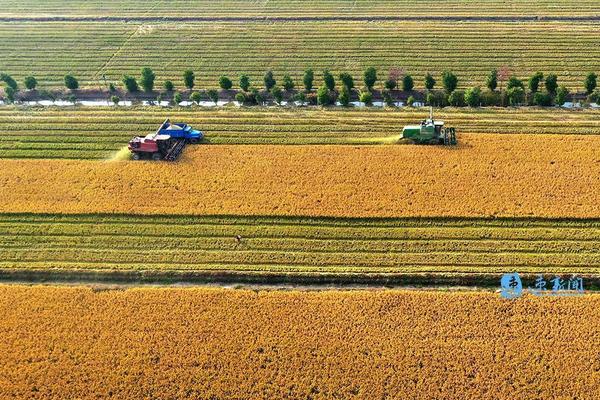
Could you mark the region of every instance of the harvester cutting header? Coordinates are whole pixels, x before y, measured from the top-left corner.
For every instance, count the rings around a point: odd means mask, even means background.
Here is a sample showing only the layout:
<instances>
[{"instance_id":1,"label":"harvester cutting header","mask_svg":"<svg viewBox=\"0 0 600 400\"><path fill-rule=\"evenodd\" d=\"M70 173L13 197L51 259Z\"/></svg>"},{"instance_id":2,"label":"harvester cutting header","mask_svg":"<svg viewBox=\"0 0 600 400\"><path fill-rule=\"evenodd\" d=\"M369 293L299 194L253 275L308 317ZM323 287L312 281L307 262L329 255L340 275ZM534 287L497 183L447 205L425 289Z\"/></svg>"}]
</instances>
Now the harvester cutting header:
<instances>
[{"instance_id":1,"label":"harvester cutting header","mask_svg":"<svg viewBox=\"0 0 600 400\"><path fill-rule=\"evenodd\" d=\"M159 127L155 133L146 135L145 137L137 136L130 140L128 147L132 154L133 160L150 159L157 161L160 160L175 161L182 152L187 143L197 144L203 139L203 133L184 123L172 123L167 118Z\"/></svg>"},{"instance_id":2,"label":"harvester cutting header","mask_svg":"<svg viewBox=\"0 0 600 400\"><path fill-rule=\"evenodd\" d=\"M433 115L433 108L430 108L430 114L429 119L423 120L420 125L414 125L404 126L402 133L402 138L411 140L415 143L420 144L432 144L455 145L457 144L455 128L451 127L444 128L444 121L434 120Z\"/></svg>"}]
</instances>

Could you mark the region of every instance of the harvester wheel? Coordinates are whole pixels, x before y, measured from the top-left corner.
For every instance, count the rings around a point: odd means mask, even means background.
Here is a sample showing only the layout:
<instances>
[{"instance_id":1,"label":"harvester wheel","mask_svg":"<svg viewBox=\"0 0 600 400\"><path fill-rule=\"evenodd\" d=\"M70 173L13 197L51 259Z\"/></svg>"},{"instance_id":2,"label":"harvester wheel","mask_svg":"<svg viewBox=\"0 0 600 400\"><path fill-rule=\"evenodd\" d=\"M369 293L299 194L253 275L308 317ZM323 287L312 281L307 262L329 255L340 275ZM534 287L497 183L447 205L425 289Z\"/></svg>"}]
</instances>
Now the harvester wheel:
<instances>
[{"instance_id":1,"label":"harvester wheel","mask_svg":"<svg viewBox=\"0 0 600 400\"><path fill-rule=\"evenodd\" d=\"M152 160L157 161L159 161L161 158L161 154L159 153L153 153L152 156Z\"/></svg>"},{"instance_id":2,"label":"harvester wheel","mask_svg":"<svg viewBox=\"0 0 600 400\"><path fill-rule=\"evenodd\" d=\"M133 160L137 160L136 161L141 159L141 155L140 154L136 152L135 154L134 152L132 156Z\"/></svg>"},{"instance_id":3,"label":"harvester wheel","mask_svg":"<svg viewBox=\"0 0 600 400\"><path fill-rule=\"evenodd\" d=\"M195 144L199 143L199 140L196 138L192 138L188 141L190 142L188 143Z\"/></svg>"}]
</instances>

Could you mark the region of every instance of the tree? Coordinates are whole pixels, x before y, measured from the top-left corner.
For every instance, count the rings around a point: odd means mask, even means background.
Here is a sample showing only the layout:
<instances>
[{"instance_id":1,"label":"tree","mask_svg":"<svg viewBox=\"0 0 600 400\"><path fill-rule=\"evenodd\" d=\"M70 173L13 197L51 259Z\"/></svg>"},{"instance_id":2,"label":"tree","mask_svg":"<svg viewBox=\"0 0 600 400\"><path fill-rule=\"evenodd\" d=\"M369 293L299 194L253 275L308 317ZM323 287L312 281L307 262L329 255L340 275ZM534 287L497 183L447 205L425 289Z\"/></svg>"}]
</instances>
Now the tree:
<instances>
[{"instance_id":1,"label":"tree","mask_svg":"<svg viewBox=\"0 0 600 400\"><path fill-rule=\"evenodd\" d=\"M465 99L464 92L456 90L453 90L448 97L448 103L453 106L457 107L461 107L465 106Z\"/></svg>"},{"instance_id":2,"label":"tree","mask_svg":"<svg viewBox=\"0 0 600 400\"><path fill-rule=\"evenodd\" d=\"M254 99L254 102L259 105L264 105L265 99L265 98L258 89L254 88L253 87L251 91L251 95Z\"/></svg>"},{"instance_id":3,"label":"tree","mask_svg":"<svg viewBox=\"0 0 600 400\"><path fill-rule=\"evenodd\" d=\"M12 86L8 86L4 88L5 95L5 99L6 103L13 103L15 100L15 90Z\"/></svg>"},{"instance_id":4,"label":"tree","mask_svg":"<svg viewBox=\"0 0 600 400\"><path fill-rule=\"evenodd\" d=\"M397 83L395 80L391 79L387 79L384 83L384 87L388 90L393 90L397 87Z\"/></svg>"},{"instance_id":5,"label":"tree","mask_svg":"<svg viewBox=\"0 0 600 400\"><path fill-rule=\"evenodd\" d=\"M566 102L567 97L569 94L569 90L563 85L562 85L556 90L556 94L555 101L556 105L561 106Z\"/></svg>"},{"instance_id":6,"label":"tree","mask_svg":"<svg viewBox=\"0 0 600 400\"><path fill-rule=\"evenodd\" d=\"M508 81L506 86L507 90L509 90L513 88L518 87L522 89L524 89L524 85L522 81L520 80L515 76L511 76Z\"/></svg>"},{"instance_id":7,"label":"tree","mask_svg":"<svg viewBox=\"0 0 600 400\"><path fill-rule=\"evenodd\" d=\"M326 69L323 73L323 80L326 87L331 91L333 91L335 88L335 80L333 75L327 70Z\"/></svg>"},{"instance_id":8,"label":"tree","mask_svg":"<svg viewBox=\"0 0 600 400\"><path fill-rule=\"evenodd\" d=\"M241 89L245 92L248 92L250 85L251 84L250 79L247 75L243 74L239 76L239 85Z\"/></svg>"},{"instance_id":9,"label":"tree","mask_svg":"<svg viewBox=\"0 0 600 400\"><path fill-rule=\"evenodd\" d=\"M427 92L425 100L426 105L433 106L435 103L435 95L431 92Z\"/></svg>"},{"instance_id":10,"label":"tree","mask_svg":"<svg viewBox=\"0 0 600 400\"><path fill-rule=\"evenodd\" d=\"M586 94L591 94L596 89L597 83L597 77L596 73L592 72L591 72L587 74L584 84L584 86L586 90Z\"/></svg>"},{"instance_id":11,"label":"tree","mask_svg":"<svg viewBox=\"0 0 600 400\"><path fill-rule=\"evenodd\" d=\"M31 76L27 76L24 80L24 84L26 88L26 89L31 90L35 89L38 83L35 77Z\"/></svg>"},{"instance_id":12,"label":"tree","mask_svg":"<svg viewBox=\"0 0 600 400\"><path fill-rule=\"evenodd\" d=\"M443 86L447 93L451 93L456 89L458 81L458 79L455 74L447 70L443 72L442 77Z\"/></svg>"},{"instance_id":13,"label":"tree","mask_svg":"<svg viewBox=\"0 0 600 400\"><path fill-rule=\"evenodd\" d=\"M79 86L78 83L77 79L73 76L68 74L69 75L65 75L64 79L65 87L68 89L73 90L78 89Z\"/></svg>"},{"instance_id":14,"label":"tree","mask_svg":"<svg viewBox=\"0 0 600 400\"><path fill-rule=\"evenodd\" d=\"M221 89L228 90L232 88L233 84L231 80L231 79L224 75L219 78L219 85Z\"/></svg>"},{"instance_id":15,"label":"tree","mask_svg":"<svg viewBox=\"0 0 600 400\"><path fill-rule=\"evenodd\" d=\"M243 92L238 92L235 96L235 100L241 105L245 104L247 100L246 98L246 94Z\"/></svg>"},{"instance_id":16,"label":"tree","mask_svg":"<svg viewBox=\"0 0 600 400\"><path fill-rule=\"evenodd\" d=\"M385 90L382 94L383 95L383 99L386 105L387 106L391 107L396 106L389 90Z\"/></svg>"},{"instance_id":17,"label":"tree","mask_svg":"<svg viewBox=\"0 0 600 400\"><path fill-rule=\"evenodd\" d=\"M344 72L339 75L340 80L344 86L350 90L354 88L354 84L353 77L348 73Z\"/></svg>"},{"instance_id":18,"label":"tree","mask_svg":"<svg viewBox=\"0 0 600 400\"><path fill-rule=\"evenodd\" d=\"M409 75L405 75L403 78L403 90L406 91L412 91L414 87L414 83L413 78Z\"/></svg>"},{"instance_id":19,"label":"tree","mask_svg":"<svg viewBox=\"0 0 600 400\"><path fill-rule=\"evenodd\" d=\"M164 81L164 89L169 92L174 90L174 85L172 81L168 80Z\"/></svg>"},{"instance_id":20,"label":"tree","mask_svg":"<svg viewBox=\"0 0 600 400\"><path fill-rule=\"evenodd\" d=\"M306 91L311 91L313 87L314 77L314 71L311 69L309 69L305 71L303 79L303 83Z\"/></svg>"},{"instance_id":21,"label":"tree","mask_svg":"<svg viewBox=\"0 0 600 400\"><path fill-rule=\"evenodd\" d=\"M537 92L539 88L539 84L541 83L544 78L543 73L541 72L537 72L531 76L528 82L529 89L531 93L533 93Z\"/></svg>"},{"instance_id":22,"label":"tree","mask_svg":"<svg viewBox=\"0 0 600 400\"><path fill-rule=\"evenodd\" d=\"M138 91L139 89L138 84L135 78L130 76L124 76L123 78L123 82L128 92L133 93Z\"/></svg>"},{"instance_id":23,"label":"tree","mask_svg":"<svg viewBox=\"0 0 600 400\"><path fill-rule=\"evenodd\" d=\"M550 74L546 77L545 82L545 86L547 91L551 94L555 94L558 86L557 79L557 75L555 74Z\"/></svg>"},{"instance_id":24,"label":"tree","mask_svg":"<svg viewBox=\"0 0 600 400\"><path fill-rule=\"evenodd\" d=\"M1 73L0 76L0 80L4 81L4 82L16 92L18 90L18 86L16 81L9 75L4 73Z\"/></svg>"},{"instance_id":25,"label":"tree","mask_svg":"<svg viewBox=\"0 0 600 400\"><path fill-rule=\"evenodd\" d=\"M373 87L377 80L377 70L373 67L368 67L364 72L364 82L368 90L371 91Z\"/></svg>"},{"instance_id":26,"label":"tree","mask_svg":"<svg viewBox=\"0 0 600 400\"><path fill-rule=\"evenodd\" d=\"M150 69L150 68L146 67L142 69L141 74L141 82L140 82L143 89L147 92L151 92L152 91L154 86L155 76L154 72Z\"/></svg>"},{"instance_id":27,"label":"tree","mask_svg":"<svg viewBox=\"0 0 600 400\"><path fill-rule=\"evenodd\" d=\"M482 103L485 106L500 106L501 100L501 94L498 92L489 90L489 91L484 92L481 97Z\"/></svg>"},{"instance_id":28,"label":"tree","mask_svg":"<svg viewBox=\"0 0 600 400\"><path fill-rule=\"evenodd\" d=\"M208 97L208 98L214 102L216 106L218 104L219 96L219 94L217 90L215 89L210 89L206 92Z\"/></svg>"},{"instance_id":29,"label":"tree","mask_svg":"<svg viewBox=\"0 0 600 400\"><path fill-rule=\"evenodd\" d=\"M178 92L174 94L173 99L174 103L177 105L181 103L182 101L182 95Z\"/></svg>"},{"instance_id":30,"label":"tree","mask_svg":"<svg viewBox=\"0 0 600 400\"><path fill-rule=\"evenodd\" d=\"M197 104L199 104L201 100L202 102L202 97L201 93L196 91L196 92L191 93L190 97L189 97L191 101Z\"/></svg>"},{"instance_id":31,"label":"tree","mask_svg":"<svg viewBox=\"0 0 600 400\"><path fill-rule=\"evenodd\" d=\"M271 90L271 93L275 101L278 105L281 105L283 98L283 93L282 89L278 86L274 86Z\"/></svg>"},{"instance_id":32,"label":"tree","mask_svg":"<svg viewBox=\"0 0 600 400\"><path fill-rule=\"evenodd\" d=\"M349 105L350 101L350 89L345 85L343 85L338 100L342 106L346 107Z\"/></svg>"},{"instance_id":33,"label":"tree","mask_svg":"<svg viewBox=\"0 0 600 400\"><path fill-rule=\"evenodd\" d=\"M118 96L114 95L112 97L111 95L111 100L115 106L119 104L120 100L120 98Z\"/></svg>"},{"instance_id":34,"label":"tree","mask_svg":"<svg viewBox=\"0 0 600 400\"><path fill-rule=\"evenodd\" d=\"M489 89L491 92L495 91L498 85L498 71L495 69L491 71L490 72L486 78L486 85Z\"/></svg>"},{"instance_id":35,"label":"tree","mask_svg":"<svg viewBox=\"0 0 600 400\"><path fill-rule=\"evenodd\" d=\"M427 73L424 80L425 87L427 90L431 90L435 87L436 81L430 73Z\"/></svg>"},{"instance_id":36,"label":"tree","mask_svg":"<svg viewBox=\"0 0 600 400\"><path fill-rule=\"evenodd\" d=\"M413 106L415 102L415 98L412 95L407 98L407 104L410 108L411 107Z\"/></svg>"},{"instance_id":37,"label":"tree","mask_svg":"<svg viewBox=\"0 0 600 400\"><path fill-rule=\"evenodd\" d=\"M497 72L497 78L500 84L500 90L502 87L502 82L503 82L511 76L511 72L508 66L501 66Z\"/></svg>"},{"instance_id":38,"label":"tree","mask_svg":"<svg viewBox=\"0 0 600 400\"><path fill-rule=\"evenodd\" d=\"M295 85L293 80L289 74L285 74L283 78L283 87L286 91L290 91L294 89Z\"/></svg>"},{"instance_id":39,"label":"tree","mask_svg":"<svg viewBox=\"0 0 600 400\"><path fill-rule=\"evenodd\" d=\"M330 104L331 100L328 88L324 85L317 90L317 104L325 106Z\"/></svg>"},{"instance_id":40,"label":"tree","mask_svg":"<svg viewBox=\"0 0 600 400\"><path fill-rule=\"evenodd\" d=\"M481 89L478 87L474 87L467 89L464 94L464 99L467 105L471 107L479 107L481 102Z\"/></svg>"},{"instance_id":41,"label":"tree","mask_svg":"<svg viewBox=\"0 0 600 400\"><path fill-rule=\"evenodd\" d=\"M264 78L263 78L266 90L269 91L276 85L276 81L274 78L273 72L269 70L265 73Z\"/></svg>"},{"instance_id":42,"label":"tree","mask_svg":"<svg viewBox=\"0 0 600 400\"><path fill-rule=\"evenodd\" d=\"M108 89L110 93L114 93L116 92L116 88L115 84L111 82L110 84L109 82L109 86Z\"/></svg>"},{"instance_id":43,"label":"tree","mask_svg":"<svg viewBox=\"0 0 600 400\"><path fill-rule=\"evenodd\" d=\"M194 72L190 70L186 70L183 75L184 84L187 89L193 89L195 82L194 83L195 77Z\"/></svg>"},{"instance_id":44,"label":"tree","mask_svg":"<svg viewBox=\"0 0 600 400\"><path fill-rule=\"evenodd\" d=\"M367 91L360 93L360 97L359 100L367 106L373 105L372 104L373 96L371 92Z\"/></svg>"},{"instance_id":45,"label":"tree","mask_svg":"<svg viewBox=\"0 0 600 400\"><path fill-rule=\"evenodd\" d=\"M301 92L299 92L295 94L293 99L301 105L304 105L306 102L306 97L305 93Z\"/></svg>"},{"instance_id":46,"label":"tree","mask_svg":"<svg viewBox=\"0 0 600 400\"><path fill-rule=\"evenodd\" d=\"M539 91L534 94L534 99L533 101L535 105L544 107L551 106L552 104L552 96L547 92L541 92Z\"/></svg>"},{"instance_id":47,"label":"tree","mask_svg":"<svg viewBox=\"0 0 600 400\"><path fill-rule=\"evenodd\" d=\"M510 87L507 91L507 97L508 101L511 106L516 106L523 103L525 100L525 92L523 88L518 86Z\"/></svg>"},{"instance_id":48,"label":"tree","mask_svg":"<svg viewBox=\"0 0 600 400\"><path fill-rule=\"evenodd\" d=\"M595 91L588 95L587 100L591 103L596 103L596 104L600 102L600 90L595 90Z\"/></svg>"}]
</instances>

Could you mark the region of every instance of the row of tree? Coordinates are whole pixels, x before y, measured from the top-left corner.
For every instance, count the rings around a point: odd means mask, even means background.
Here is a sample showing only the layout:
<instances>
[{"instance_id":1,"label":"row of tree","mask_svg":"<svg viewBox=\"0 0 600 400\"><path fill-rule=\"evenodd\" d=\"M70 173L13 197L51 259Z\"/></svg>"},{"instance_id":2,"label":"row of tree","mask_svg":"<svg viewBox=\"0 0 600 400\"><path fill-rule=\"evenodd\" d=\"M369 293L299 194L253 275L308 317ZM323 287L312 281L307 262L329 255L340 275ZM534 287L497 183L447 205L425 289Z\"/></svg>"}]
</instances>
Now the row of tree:
<instances>
[{"instance_id":1,"label":"row of tree","mask_svg":"<svg viewBox=\"0 0 600 400\"><path fill-rule=\"evenodd\" d=\"M423 82L426 90L424 99L426 103L439 106L450 105L458 106L509 105L530 104L544 106L555 104L562 105L569 94L568 89L564 86L559 86L557 74L549 74L545 76L542 72L536 72L525 82L510 73L506 66L492 71L486 77L486 86L489 92L483 92L480 87L473 87L464 91L457 91L458 77L450 71L444 71L441 76L443 92L434 90L437 83L436 79L429 73L424 76ZM352 92L355 88L354 78L347 72L339 73L338 78L341 83L341 89L336 89L336 78L328 69L322 72L323 85L313 94L315 74L311 68L304 72L302 83L306 93L298 92L294 98L298 102L306 101L324 105L338 101L344 105L349 104ZM383 85L382 97L386 103L393 103L391 91L397 89L407 92L413 92L415 84L413 77L400 69L391 69ZM263 77L264 89L276 102L281 103L285 92L292 92L295 88L295 83L290 75L284 75L279 87L272 71L267 71ZM140 79L127 75L121 80L128 93L135 93L141 90L153 93L156 75L151 69L146 67L141 70ZM259 104L264 102L266 94L251 85L251 79L244 74L239 76L238 84L242 92L236 93L236 100L244 103ZM364 87L357 94L361 101L368 104L372 101L374 87L378 79L376 68L370 67L363 72ZM596 101L600 95L595 91L597 86L597 75L591 71L585 78L584 88L591 101ZM6 83L5 96L8 101L14 100L14 95L18 89L16 81L10 76L2 73L0 79ZM192 90L195 86L195 74L191 69L183 73L183 82L186 88ZM63 78L66 89L74 90L79 88L79 81L72 75L67 75ZM228 90L233 89L233 82L228 76L222 75L217 83L221 89ZM24 79L24 86L29 90L37 88L37 79L31 75ZM205 95L217 102L219 95L215 89L207 90ZM175 86L171 80L165 80L164 89L169 92L175 91ZM190 96L191 101L200 101L203 95L194 91ZM117 90L113 82L107 88L114 94ZM182 96L175 94L174 101ZM502 90L502 85L505 80L507 85ZM415 99L409 97L409 103Z\"/></svg>"}]
</instances>

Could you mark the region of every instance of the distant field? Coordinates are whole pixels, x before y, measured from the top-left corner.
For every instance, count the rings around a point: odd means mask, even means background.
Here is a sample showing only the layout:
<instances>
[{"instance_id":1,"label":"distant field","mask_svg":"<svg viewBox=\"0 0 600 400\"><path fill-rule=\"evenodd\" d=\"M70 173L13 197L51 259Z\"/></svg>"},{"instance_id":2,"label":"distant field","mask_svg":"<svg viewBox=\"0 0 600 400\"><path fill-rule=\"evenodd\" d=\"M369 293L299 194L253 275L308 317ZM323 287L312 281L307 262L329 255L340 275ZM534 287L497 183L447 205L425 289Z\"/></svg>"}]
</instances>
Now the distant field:
<instances>
[{"instance_id":1,"label":"distant field","mask_svg":"<svg viewBox=\"0 0 600 400\"><path fill-rule=\"evenodd\" d=\"M372 146L347 146L316 145L298 146L255 145L189 146L177 163L120 161L50 160L3 160L0 170L0 212L183 214L206 215L248 215L370 217L440 216L519 216L593 218L600 216L600 170L600 135L489 135L461 134L458 147L402 145Z\"/></svg>"},{"instance_id":2,"label":"distant field","mask_svg":"<svg viewBox=\"0 0 600 400\"><path fill-rule=\"evenodd\" d=\"M127 144L131 137L154 132L160 122L169 117L174 121L186 122L205 132L208 143L213 144L374 144L391 143L397 139L404 125L418 122L429 114L426 108L394 110L386 109L285 109L241 109L175 108L171 109L149 108L90 108L36 109L2 107L0 113L0 158L54 158L105 159ZM570 111L566 110L506 109L445 109L434 112L436 117L457 128L459 134L559 134L600 135L600 110Z\"/></svg>"},{"instance_id":3,"label":"distant field","mask_svg":"<svg viewBox=\"0 0 600 400\"><path fill-rule=\"evenodd\" d=\"M0 397L37 399L48 398L250 398L254 399L313 398L373 399L394 398L429 399L433 398L472 399L493 398L550 399L559 394L585 393L590 398L600 398L598 348L600 341L597 322L600 318L600 298L596 294L578 298L537 298L530 296L513 301L503 300L498 293L467 292L384 291L275 292L213 289L152 289L108 290L85 288L0 286L0 313L2 317L0 349Z\"/></svg>"},{"instance_id":4,"label":"distant field","mask_svg":"<svg viewBox=\"0 0 600 400\"><path fill-rule=\"evenodd\" d=\"M163 279L170 274L176 281L178 273L240 273L261 276L269 283L269 274L293 274L300 277L320 273L366 277L379 274L432 275L434 279L446 276L466 277L476 284L486 284L475 277L481 274L493 275L515 270L521 273L568 274L600 274L600 220L532 219L478 219L470 218L342 219L267 217L217 217L86 215L18 215L0 214L0 267L7 276L24 270L35 271L42 277L48 272L86 272L100 275L116 271L158 273ZM237 234L244 237L239 245L234 239Z\"/></svg>"},{"instance_id":5,"label":"distant field","mask_svg":"<svg viewBox=\"0 0 600 400\"><path fill-rule=\"evenodd\" d=\"M85 16L154 17L158 18L166 16L238 17L309 16L444 16L452 15L469 16L600 16L600 7L595 0L538 0L534 1L518 0L505 1L489 0L474 1L464 0L435 1L431 0L283 0L257 1L234 0L200 1L191 2L184 0L161 1L157 0L148 1L134 0L121 1L117 0L93 1L73 0L47 0L42 3L34 0L3 0L0 16L20 17L27 16L39 17L56 16Z\"/></svg>"},{"instance_id":6,"label":"distant field","mask_svg":"<svg viewBox=\"0 0 600 400\"><path fill-rule=\"evenodd\" d=\"M63 87L63 77L68 72L78 77L82 86L90 88L104 87L103 74L110 81L120 83L124 74L139 76L141 67L151 66L157 74L157 87L161 87L164 80L171 79L179 89L183 89L182 72L189 68L196 72L198 88L217 88L219 75L224 74L236 79L242 73L249 74L255 86L263 86L262 75L271 68L279 80L288 72L300 88L303 71L308 68L314 68L320 85L322 70L329 69L336 74L345 71L351 73L360 85L364 68L371 66L379 68L380 88L390 68L401 67L414 76L417 88L423 88L423 76L428 72L434 73L441 87L441 70L450 69L459 76L459 88L485 84L484 77L491 69L506 65L523 79L537 71L558 74L560 83L572 89L582 91L585 74L590 71L600 72L600 47L596 45L600 22L468 22L404 21L388 22L316 21L290 22L253 21L249 22L149 22L144 24L129 22L6 22L0 24L0 71L12 74L20 83L27 74L34 74L40 82L40 88Z\"/></svg>"}]
</instances>

